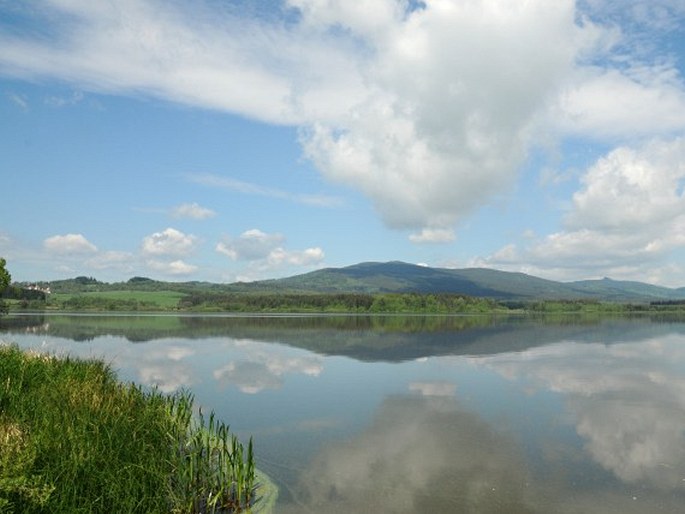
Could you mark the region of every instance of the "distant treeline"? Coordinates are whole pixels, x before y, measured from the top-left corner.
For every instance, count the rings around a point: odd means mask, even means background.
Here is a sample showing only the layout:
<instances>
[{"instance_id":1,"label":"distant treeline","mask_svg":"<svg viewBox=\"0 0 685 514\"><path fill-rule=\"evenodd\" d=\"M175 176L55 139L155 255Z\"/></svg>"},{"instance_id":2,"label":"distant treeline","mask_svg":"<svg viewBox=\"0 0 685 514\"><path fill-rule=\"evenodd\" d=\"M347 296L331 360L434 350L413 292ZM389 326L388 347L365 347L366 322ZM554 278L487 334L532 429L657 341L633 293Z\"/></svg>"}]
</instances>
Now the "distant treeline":
<instances>
[{"instance_id":1,"label":"distant treeline","mask_svg":"<svg viewBox=\"0 0 685 514\"><path fill-rule=\"evenodd\" d=\"M56 301L51 304L61 310L76 311L149 311L166 310L168 309L157 302L149 301L143 301L133 298L132 299L100 297L95 295L75 295L60 301Z\"/></svg>"},{"instance_id":2,"label":"distant treeline","mask_svg":"<svg viewBox=\"0 0 685 514\"><path fill-rule=\"evenodd\" d=\"M78 277L58 286L58 291L47 295L43 290L11 285L3 294L14 310L105 311L166 311L264 313L346 313L373 314L391 313L422 314L498 313L515 312L543 313L617 313L640 312L685 312L685 301L656 301L649 303L604 302L584 299L566 300L501 300L450 293L318 293L292 292L233 292L217 291L216 286L203 283L190 283L178 284L172 289L169 283L160 283L141 277L135 277L127 283L104 284L88 277Z\"/></svg>"},{"instance_id":3,"label":"distant treeline","mask_svg":"<svg viewBox=\"0 0 685 514\"><path fill-rule=\"evenodd\" d=\"M314 312L367 313L442 313L487 312L495 310L498 306L497 302L489 299L450 294L393 293L383 294L333 293L328 294L280 293L253 294L237 293L222 294L200 293L192 293L179 300L179 309L197 311L264 312Z\"/></svg>"},{"instance_id":4,"label":"distant treeline","mask_svg":"<svg viewBox=\"0 0 685 514\"><path fill-rule=\"evenodd\" d=\"M5 306L2 310L6 310L6 304L2 300L12 300L14 305L25 310L27 309L38 310L45 308L47 299L47 295L43 290L31 289L15 285L11 285L4 290L0 296L0 302Z\"/></svg>"},{"instance_id":5,"label":"distant treeline","mask_svg":"<svg viewBox=\"0 0 685 514\"><path fill-rule=\"evenodd\" d=\"M46 294L43 290L31 289L22 287L14 285L10 285L2 294L1 297L6 299L25 300L39 300L46 301Z\"/></svg>"},{"instance_id":6,"label":"distant treeline","mask_svg":"<svg viewBox=\"0 0 685 514\"><path fill-rule=\"evenodd\" d=\"M260 312L316 312L349 313L397 313L442 314L515 312L548 313L617 313L640 312L685 311L685 302L655 302L642 304L614 302L603 302L592 300L562 300L508 301L446 293L433 294L411 293L319 293L315 294L295 293L191 293L180 299L178 305L179 310L198 311Z\"/></svg>"}]
</instances>

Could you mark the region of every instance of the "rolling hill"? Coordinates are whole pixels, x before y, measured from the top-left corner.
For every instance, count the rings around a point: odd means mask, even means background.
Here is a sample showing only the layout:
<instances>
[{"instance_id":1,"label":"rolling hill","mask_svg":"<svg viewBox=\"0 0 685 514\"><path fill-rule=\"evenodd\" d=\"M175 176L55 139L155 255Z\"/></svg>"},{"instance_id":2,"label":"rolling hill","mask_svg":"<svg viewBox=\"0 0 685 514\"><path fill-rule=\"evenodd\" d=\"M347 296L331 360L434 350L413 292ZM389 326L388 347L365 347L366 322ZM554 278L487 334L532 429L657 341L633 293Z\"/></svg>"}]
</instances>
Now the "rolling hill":
<instances>
[{"instance_id":1,"label":"rolling hill","mask_svg":"<svg viewBox=\"0 0 685 514\"><path fill-rule=\"evenodd\" d=\"M605 279L570 282L558 282L516 272L508 272L484 268L451 269L426 267L397 261L383 263L377 262L367 262L340 268L327 268L286 278L233 284L226 287L238 291L272 291L347 293L381 293L385 292L452 293L506 300L565 299L581 299L611 301L670 301L685 300L685 288L674 289L639 282Z\"/></svg>"},{"instance_id":2,"label":"rolling hill","mask_svg":"<svg viewBox=\"0 0 685 514\"><path fill-rule=\"evenodd\" d=\"M41 287L49 287L56 294L79 294L129 291L133 293L156 292L162 296L199 293L221 294L236 293L447 293L509 301L562 300L588 300L626 302L654 302L685 301L685 288L670 288L632 281L618 281L607 278L572 282L553 281L518 272L508 272L485 268L448 269L422 266L397 261L387 262L366 262L339 268L327 268L285 278L227 284L203 282L165 282L142 277L135 277L126 282L110 283L101 282L91 277L78 277L71 279L40 283Z\"/></svg>"}]
</instances>

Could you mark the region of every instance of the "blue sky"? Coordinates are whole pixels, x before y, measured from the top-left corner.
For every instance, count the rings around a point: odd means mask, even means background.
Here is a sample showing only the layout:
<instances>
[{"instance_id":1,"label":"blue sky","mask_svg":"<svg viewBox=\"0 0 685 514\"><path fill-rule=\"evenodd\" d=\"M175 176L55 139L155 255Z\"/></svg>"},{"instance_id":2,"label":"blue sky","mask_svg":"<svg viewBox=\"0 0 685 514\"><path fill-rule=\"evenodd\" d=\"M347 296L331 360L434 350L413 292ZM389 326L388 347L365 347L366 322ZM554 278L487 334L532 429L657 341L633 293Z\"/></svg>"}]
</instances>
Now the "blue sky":
<instances>
[{"instance_id":1,"label":"blue sky","mask_svg":"<svg viewBox=\"0 0 685 514\"><path fill-rule=\"evenodd\" d=\"M685 42L685 4L680 0L457 0L348 2L343 0L228 1L200 0L55 0L19 2L0 0L0 174L4 195L0 204L0 250L15 281L46 280L85 275L112 282L144 275L158 279L227 282L279 277L366 261L400 260L442 267L483 266L563 280L609 277L685 287Z\"/></svg>"}]
</instances>

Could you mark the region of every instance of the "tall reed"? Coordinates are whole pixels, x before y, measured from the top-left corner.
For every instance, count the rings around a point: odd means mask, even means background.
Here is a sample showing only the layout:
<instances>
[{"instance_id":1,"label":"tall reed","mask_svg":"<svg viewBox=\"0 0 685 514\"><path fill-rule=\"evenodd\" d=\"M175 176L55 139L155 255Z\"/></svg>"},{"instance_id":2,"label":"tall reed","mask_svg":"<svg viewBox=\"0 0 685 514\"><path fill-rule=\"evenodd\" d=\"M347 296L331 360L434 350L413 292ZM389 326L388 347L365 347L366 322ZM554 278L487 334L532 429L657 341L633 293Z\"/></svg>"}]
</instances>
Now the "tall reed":
<instances>
[{"instance_id":1,"label":"tall reed","mask_svg":"<svg viewBox=\"0 0 685 514\"><path fill-rule=\"evenodd\" d=\"M192 394L184 392L169 396L134 385L119 383L111 368L99 361L84 361L23 352L13 346L0 346L0 512L33 513L227 513L244 512L255 506L257 488L251 439L245 456L241 444L225 424L210 414L208 419L200 412L194 415Z\"/></svg>"},{"instance_id":2,"label":"tall reed","mask_svg":"<svg viewBox=\"0 0 685 514\"><path fill-rule=\"evenodd\" d=\"M236 512L251 508L256 502L255 466L252 439L250 438L246 457L243 446L235 435L230 433L229 426L216 418L212 411L207 419L200 408L197 417L192 415L193 396L187 391L174 396L169 403L169 417L175 421L170 437L176 449L170 487L176 504L180 506L180 512L209 512L213 513Z\"/></svg>"}]
</instances>

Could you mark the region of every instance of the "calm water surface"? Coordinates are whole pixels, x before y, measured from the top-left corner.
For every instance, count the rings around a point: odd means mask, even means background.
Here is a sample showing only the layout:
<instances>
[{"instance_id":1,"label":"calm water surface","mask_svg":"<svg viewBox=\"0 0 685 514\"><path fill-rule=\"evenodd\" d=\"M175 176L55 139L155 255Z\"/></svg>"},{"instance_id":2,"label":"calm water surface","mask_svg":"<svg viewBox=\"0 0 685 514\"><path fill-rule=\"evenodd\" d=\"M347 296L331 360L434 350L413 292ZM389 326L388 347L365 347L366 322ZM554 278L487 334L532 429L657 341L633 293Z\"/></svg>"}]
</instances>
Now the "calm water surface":
<instances>
[{"instance_id":1,"label":"calm water surface","mask_svg":"<svg viewBox=\"0 0 685 514\"><path fill-rule=\"evenodd\" d=\"M192 389L198 404L214 410L244 440L254 435L259 465L280 487L277 513L453 513L612 513L685 512L685 322L650 318L586 319L496 319L476 317L333 317L123 316L12 316L0 320L0 339L53 353L102 358L117 370L121 379L155 386L169 393L182 387Z\"/></svg>"}]
</instances>

